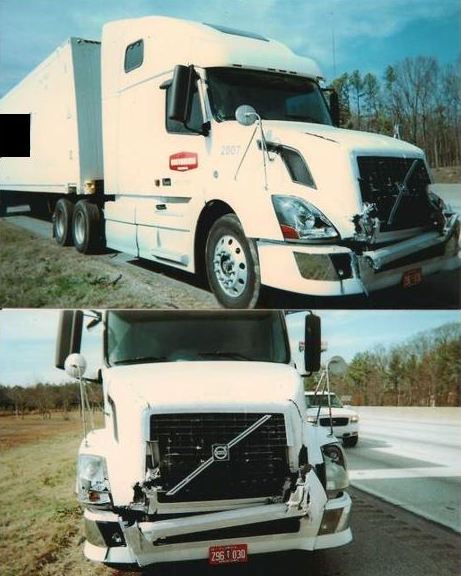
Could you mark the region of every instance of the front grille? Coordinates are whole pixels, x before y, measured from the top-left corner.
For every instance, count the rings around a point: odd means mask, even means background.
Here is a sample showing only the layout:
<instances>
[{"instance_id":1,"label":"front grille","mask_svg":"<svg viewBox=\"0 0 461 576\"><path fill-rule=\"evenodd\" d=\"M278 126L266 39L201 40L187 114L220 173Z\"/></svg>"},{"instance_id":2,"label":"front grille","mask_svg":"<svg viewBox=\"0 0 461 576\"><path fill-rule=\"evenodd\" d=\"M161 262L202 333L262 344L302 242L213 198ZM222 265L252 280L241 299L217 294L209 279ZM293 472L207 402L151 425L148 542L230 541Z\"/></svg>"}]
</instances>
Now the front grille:
<instances>
[{"instance_id":1,"label":"front grille","mask_svg":"<svg viewBox=\"0 0 461 576\"><path fill-rule=\"evenodd\" d=\"M190 474L203 462L207 461L212 455L212 446L216 444L227 444L261 418L265 414L245 413L195 413L193 414L170 414L152 415L150 421L150 440L158 442L160 460L159 497L160 502L168 502L266 497L282 494L282 486L290 472L287 457L287 447L284 418L283 414L272 414L270 418L258 428L230 449L228 460L214 462L174 495L165 494Z\"/></svg>"},{"instance_id":2,"label":"front grille","mask_svg":"<svg viewBox=\"0 0 461 576\"><path fill-rule=\"evenodd\" d=\"M333 418L331 419L333 427L334 426L344 426L348 425L349 421L349 419L344 417L336 417L338 418ZM330 420L329 416L324 418L320 418L320 425L323 426L330 426Z\"/></svg>"},{"instance_id":3,"label":"front grille","mask_svg":"<svg viewBox=\"0 0 461 576\"><path fill-rule=\"evenodd\" d=\"M392 224L387 224L399 193L399 187L403 182L415 159L409 158L358 156L357 161L360 175L359 182L363 201L376 206L376 216L380 222L382 231L387 231L427 226L432 224L434 209L429 200L427 189L430 179L423 159L417 159L417 164L411 176L407 182L407 186L393 217Z\"/></svg>"}]
</instances>

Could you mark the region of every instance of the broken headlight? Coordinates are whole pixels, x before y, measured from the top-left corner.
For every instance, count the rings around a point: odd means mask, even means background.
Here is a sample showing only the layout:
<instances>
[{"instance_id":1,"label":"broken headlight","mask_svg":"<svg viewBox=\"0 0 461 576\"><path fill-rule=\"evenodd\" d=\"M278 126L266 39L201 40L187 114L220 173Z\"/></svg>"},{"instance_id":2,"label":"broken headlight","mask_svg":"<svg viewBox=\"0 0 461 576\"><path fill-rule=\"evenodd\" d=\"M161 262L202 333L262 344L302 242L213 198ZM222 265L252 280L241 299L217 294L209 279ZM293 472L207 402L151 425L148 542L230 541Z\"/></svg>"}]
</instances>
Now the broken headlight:
<instances>
[{"instance_id":1,"label":"broken headlight","mask_svg":"<svg viewBox=\"0 0 461 576\"><path fill-rule=\"evenodd\" d=\"M311 204L303 199L297 197L281 195L273 195L272 198L273 205L285 240L321 241L334 239L338 237L337 231L328 219L316 208Z\"/></svg>"},{"instance_id":2,"label":"broken headlight","mask_svg":"<svg viewBox=\"0 0 461 576\"><path fill-rule=\"evenodd\" d=\"M445 213L446 212L451 212L453 211L451 207L452 206L447 205L442 198L433 192L429 190L428 194L431 205L435 208Z\"/></svg>"},{"instance_id":3,"label":"broken headlight","mask_svg":"<svg viewBox=\"0 0 461 576\"><path fill-rule=\"evenodd\" d=\"M346 461L344 453L340 445L336 443L323 445L322 450L325 464L326 480L326 490L329 498L333 498L337 496L338 493L349 485L349 480Z\"/></svg>"},{"instance_id":4,"label":"broken headlight","mask_svg":"<svg viewBox=\"0 0 461 576\"><path fill-rule=\"evenodd\" d=\"M94 455L83 454L79 456L77 471L77 493L80 504L100 506L110 506L111 502L110 488L105 458Z\"/></svg>"}]
</instances>

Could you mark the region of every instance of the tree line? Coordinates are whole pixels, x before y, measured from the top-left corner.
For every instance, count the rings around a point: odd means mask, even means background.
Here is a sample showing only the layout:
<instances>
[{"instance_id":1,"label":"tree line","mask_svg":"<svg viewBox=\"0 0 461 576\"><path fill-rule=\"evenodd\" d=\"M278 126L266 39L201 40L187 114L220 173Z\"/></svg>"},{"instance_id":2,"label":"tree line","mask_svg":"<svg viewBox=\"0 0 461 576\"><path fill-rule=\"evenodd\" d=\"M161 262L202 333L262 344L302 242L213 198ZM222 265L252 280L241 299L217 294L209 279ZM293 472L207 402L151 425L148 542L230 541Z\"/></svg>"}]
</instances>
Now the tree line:
<instances>
[{"instance_id":1,"label":"tree line","mask_svg":"<svg viewBox=\"0 0 461 576\"><path fill-rule=\"evenodd\" d=\"M401 344L388 348L378 346L372 350L355 354L344 377L331 379L331 389L340 395L350 396L352 404L358 405L395 406L460 406L461 360L461 324L451 323L432 330L421 333ZM307 383L309 389L316 385L313 380Z\"/></svg>"},{"instance_id":2,"label":"tree line","mask_svg":"<svg viewBox=\"0 0 461 576\"><path fill-rule=\"evenodd\" d=\"M41 383L28 387L18 386L10 387L0 384L0 410L14 414L18 417L22 417L29 413L37 413L41 414L43 418L51 418L53 413L58 412L65 414L80 408L80 397L79 384L75 382L58 384ZM102 388L99 384L87 383L86 388L90 403L94 408L102 408Z\"/></svg>"},{"instance_id":3,"label":"tree line","mask_svg":"<svg viewBox=\"0 0 461 576\"><path fill-rule=\"evenodd\" d=\"M342 74L331 83L339 95L341 126L356 129L382 133L401 138L417 145L425 150L429 163L433 168L458 165L460 161L461 147L459 126L461 126L460 61L456 64L440 65L436 58L423 56L408 58L387 67L381 79L371 72L363 74L358 70Z\"/></svg>"}]
</instances>

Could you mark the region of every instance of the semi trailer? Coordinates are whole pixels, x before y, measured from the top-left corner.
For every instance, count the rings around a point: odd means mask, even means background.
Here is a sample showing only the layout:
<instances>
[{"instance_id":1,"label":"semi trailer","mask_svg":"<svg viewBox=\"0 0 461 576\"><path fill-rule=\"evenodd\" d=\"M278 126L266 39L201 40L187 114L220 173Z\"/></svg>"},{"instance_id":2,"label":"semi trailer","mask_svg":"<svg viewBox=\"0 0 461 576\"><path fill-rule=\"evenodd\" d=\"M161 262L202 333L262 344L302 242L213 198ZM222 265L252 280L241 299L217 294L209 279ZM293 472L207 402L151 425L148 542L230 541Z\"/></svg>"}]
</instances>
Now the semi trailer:
<instances>
[{"instance_id":1,"label":"semi trailer","mask_svg":"<svg viewBox=\"0 0 461 576\"><path fill-rule=\"evenodd\" d=\"M290 550L317 550L345 545L353 539L349 525L351 506L346 458L338 441L327 428L307 422L302 375L320 369L320 318L306 312L303 359L294 364L283 311L144 311L108 310L104 314L89 312L88 328L102 322L103 368L93 371L103 390L104 428L86 428L78 456L76 492L84 513L85 540L84 553L88 559L119 569L130 569L183 561L202 560L214 565L251 561L255 555ZM85 320L83 311L62 311L55 364L80 381L82 410L85 415L85 359L79 352Z\"/></svg>"},{"instance_id":2,"label":"semi trailer","mask_svg":"<svg viewBox=\"0 0 461 576\"><path fill-rule=\"evenodd\" d=\"M73 244L83 254L104 246L205 277L220 303L229 308L255 307L263 285L307 295L341 297L402 285L402 289L421 283L426 276L458 267L459 219L431 189L430 171L422 150L396 138L339 128L338 96L332 91L327 99L321 72L313 60L296 55L282 44L264 36L215 25L153 16L110 22L103 27L101 43L72 37L0 101L0 114L30 114L30 157L0 158L0 214L9 203L25 200L36 210L50 209L53 213L55 240L61 245Z\"/></svg>"}]
</instances>

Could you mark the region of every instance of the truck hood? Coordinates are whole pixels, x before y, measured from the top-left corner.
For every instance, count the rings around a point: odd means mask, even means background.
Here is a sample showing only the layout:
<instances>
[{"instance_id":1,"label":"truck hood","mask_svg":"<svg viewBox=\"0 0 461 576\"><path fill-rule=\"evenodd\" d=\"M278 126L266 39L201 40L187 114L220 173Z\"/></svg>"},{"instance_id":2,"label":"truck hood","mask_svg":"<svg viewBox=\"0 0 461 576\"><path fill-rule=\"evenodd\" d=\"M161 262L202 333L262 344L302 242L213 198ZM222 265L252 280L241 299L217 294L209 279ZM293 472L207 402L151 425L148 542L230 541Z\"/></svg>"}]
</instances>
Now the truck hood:
<instances>
[{"instance_id":1,"label":"truck hood","mask_svg":"<svg viewBox=\"0 0 461 576\"><path fill-rule=\"evenodd\" d=\"M356 231L352 219L364 209L358 179L359 175L356 157L363 155L371 156L424 158L423 151L409 143L390 137L377 134L343 129L320 124L276 121L262 121L266 140L276 145L284 145L299 151L304 158L315 182L314 188L292 182L281 162L268 163L268 193L273 194L285 194L298 196L311 203L323 212L334 225L343 238L352 237ZM254 170L254 166L262 163L262 153L255 146L253 150L253 162L245 161L247 171ZM247 128L239 125L233 129L240 130L238 139L243 146L252 134Z\"/></svg>"},{"instance_id":2,"label":"truck hood","mask_svg":"<svg viewBox=\"0 0 461 576\"><path fill-rule=\"evenodd\" d=\"M355 229L353 222L354 216L362 212L363 206L358 178L357 156L365 155L369 156L424 157L422 150L404 141L378 134L341 129L326 125L277 122L268 122L264 124L268 141L289 146L298 150L304 158L314 179L316 190L300 185L295 185L297 195L306 199L323 212L335 226L342 237L346 238L354 235Z\"/></svg>"},{"instance_id":3,"label":"truck hood","mask_svg":"<svg viewBox=\"0 0 461 576\"><path fill-rule=\"evenodd\" d=\"M335 144L347 152L357 154L378 155L397 156L402 155L423 157L424 153L421 149L407 142L384 135L362 131L349 130L321 124L274 121L264 121L263 125L268 139L280 137L280 143L286 142L297 135L306 136L311 140L304 140L309 148L315 142L319 145L318 139L324 140L326 145Z\"/></svg>"},{"instance_id":4,"label":"truck hood","mask_svg":"<svg viewBox=\"0 0 461 576\"><path fill-rule=\"evenodd\" d=\"M171 363L143 364L114 367L107 371L107 388L118 410L138 409L161 413L177 412L218 411L237 411L244 410L263 411L280 409L294 402L300 407L305 406L298 373L291 366L272 363L217 361L196 362L192 361L179 361Z\"/></svg>"}]
</instances>

